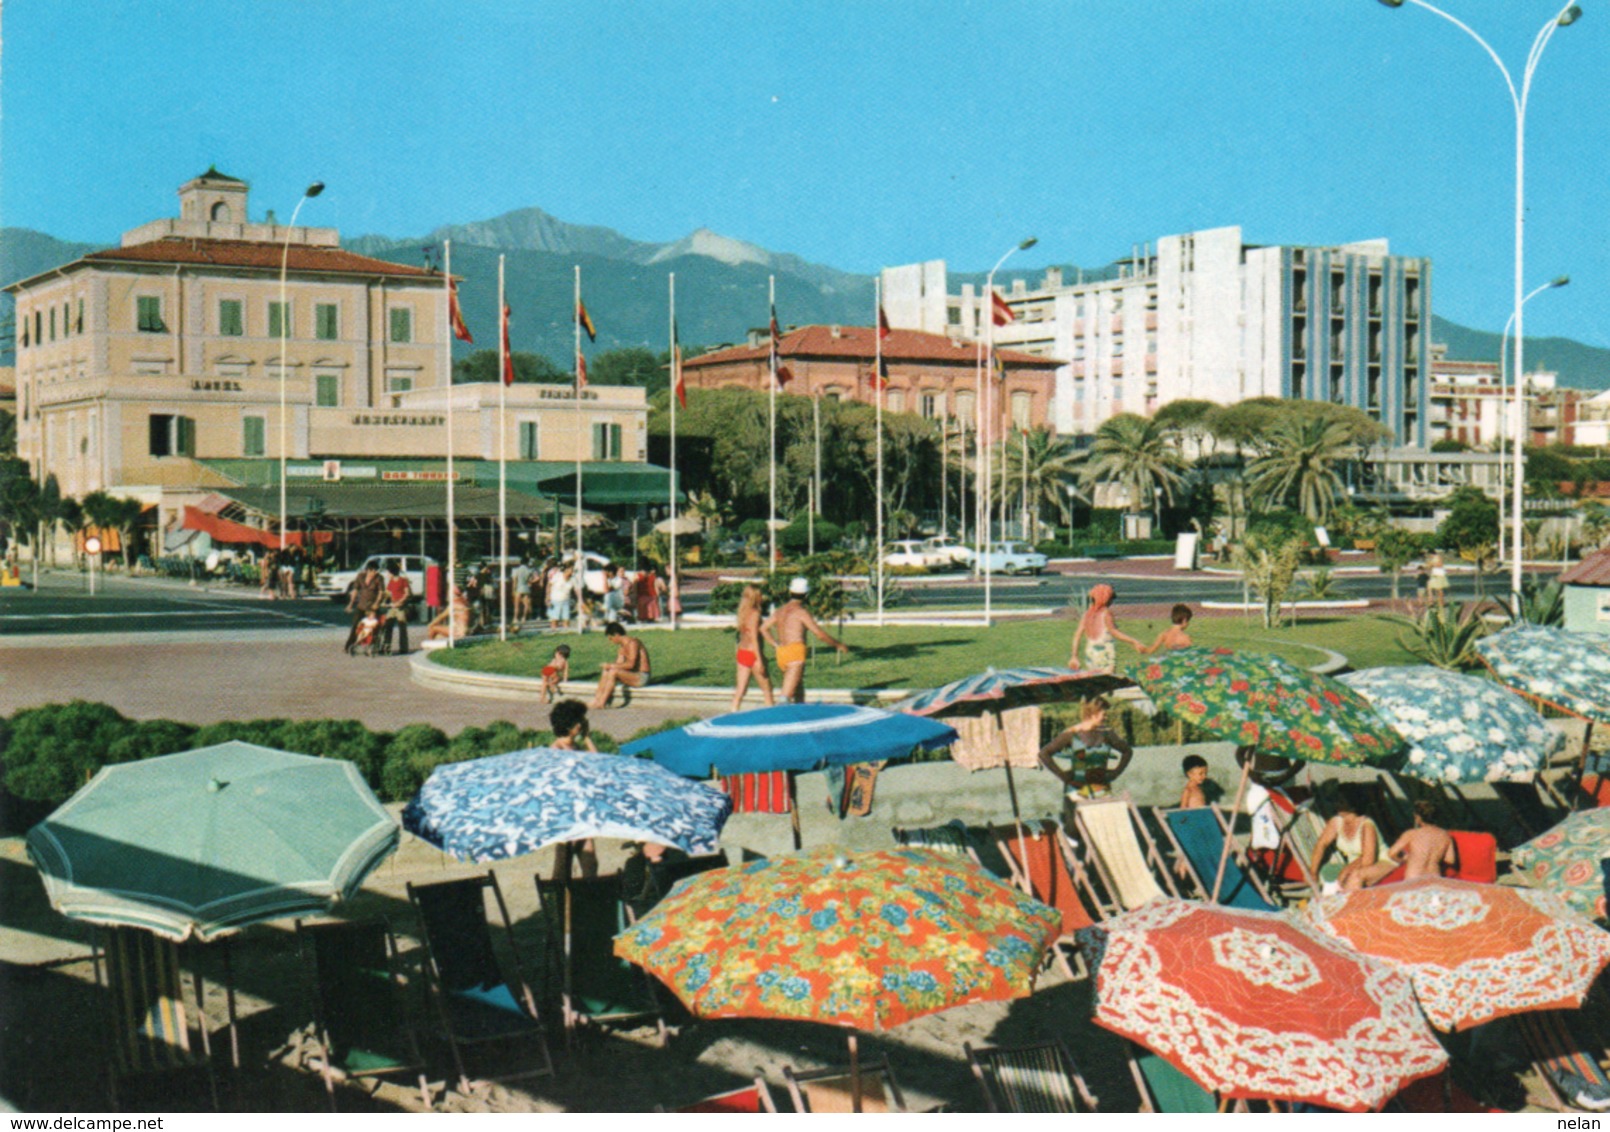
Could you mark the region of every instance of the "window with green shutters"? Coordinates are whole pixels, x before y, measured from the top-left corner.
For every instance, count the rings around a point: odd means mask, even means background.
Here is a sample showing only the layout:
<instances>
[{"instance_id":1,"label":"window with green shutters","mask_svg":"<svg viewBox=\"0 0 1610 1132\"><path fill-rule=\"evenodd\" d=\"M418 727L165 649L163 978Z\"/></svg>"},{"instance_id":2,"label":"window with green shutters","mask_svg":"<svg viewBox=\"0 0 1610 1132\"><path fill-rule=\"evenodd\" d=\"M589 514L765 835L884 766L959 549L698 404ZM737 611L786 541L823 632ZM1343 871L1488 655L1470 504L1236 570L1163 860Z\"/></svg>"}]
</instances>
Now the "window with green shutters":
<instances>
[{"instance_id":1,"label":"window with green shutters","mask_svg":"<svg viewBox=\"0 0 1610 1132\"><path fill-rule=\"evenodd\" d=\"M270 337L288 337L293 333L290 312L290 304L271 301L268 305L268 331Z\"/></svg>"},{"instance_id":2,"label":"window with green shutters","mask_svg":"<svg viewBox=\"0 0 1610 1132\"><path fill-rule=\"evenodd\" d=\"M55 307L53 305L49 311L48 323L49 327L49 337L52 342L57 338L57 319Z\"/></svg>"},{"instance_id":3,"label":"window with green shutters","mask_svg":"<svg viewBox=\"0 0 1610 1132\"><path fill-rule=\"evenodd\" d=\"M191 418L169 414L150 414L148 422L149 452L152 457L175 456L195 456L195 421Z\"/></svg>"},{"instance_id":4,"label":"window with green shutters","mask_svg":"<svg viewBox=\"0 0 1610 1132\"><path fill-rule=\"evenodd\" d=\"M266 419L259 416L248 416L243 418L243 457L260 457L266 455Z\"/></svg>"},{"instance_id":5,"label":"window with green shutters","mask_svg":"<svg viewBox=\"0 0 1610 1132\"><path fill-rule=\"evenodd\" d=\"M242 300L221 300L219 304L219 333L224 336L242 336L244 332L243 305Z\"/></svg>"},{"instance_id":6,"label":"window with green shutters","mask_svg":"<svg viewBox=\"0 0 1610 1132\"><path fill-rule=\"evenodd\" d=\"M337 304L331 303L320 303L315 306L316 324L316 338L322 340L336 340L339 335L339 308Z\"/></svg>"},{"instance_id":7,"label":"window with green shutters","mask_svg":"<svg viewBox=\"0 0 1610 1132\"><path fill-rule=\"evenodd\" d=\"M593 459L601 461L617 460L621 459L621 440L622 430L620 424L596 423L592 426L593 444Z\"/></svg>"},{"instance_id":8,"label":"window with green shutters","mask_svg":"<svg viewBox=\"0 0 1610 1132\"><path fill-rule=\"evenodd\" d=\"M394 343L407 343L412 341L412 329L411 308L405 307L393 307L390 311L390 341Z\"/></svg>"},{"instance_id":9,"label":"window with green shutters","mask_svg":"<svg viewBox=\"0 0 1610 1132\"><path fill-rule=\"evenodd\" d=\"M181 416L175 418L176 428L176 454L181 456L194 457L196 448L196 424L195 419Z\"/></svg>"},{"instance_id":10,"label":"window with green shutters","mask_svg":"<svg viewBox=\"0 0 1610 1132\"><path fill-rule=\"evenodd\" d=\"M338 407L340 403L340 377L335 374L316 374L315 379L316 407Z\"/></svg>"},{"instance_id":11,"label":"window with green shutters","mask_svg":"<svg viewBox=\"0 0 1610 1132\"><path fill-rule=\"evenodd\" d=\"M519 426L519 460L535 460L540 459L539 437L539 429L538 422L532 421L520 421Z\"/></svg>"},{"instance_id":12,"label":"window with green shutters","mask_svg":"<svg viewBox=\"0 0 1610 1132\"><path fill-rule=\"evenodd\" d=\"M137 330L144 332L164 332L166 328L161 315L161 299L157 296L137 296Z\"/></svg>"}]
</instances>

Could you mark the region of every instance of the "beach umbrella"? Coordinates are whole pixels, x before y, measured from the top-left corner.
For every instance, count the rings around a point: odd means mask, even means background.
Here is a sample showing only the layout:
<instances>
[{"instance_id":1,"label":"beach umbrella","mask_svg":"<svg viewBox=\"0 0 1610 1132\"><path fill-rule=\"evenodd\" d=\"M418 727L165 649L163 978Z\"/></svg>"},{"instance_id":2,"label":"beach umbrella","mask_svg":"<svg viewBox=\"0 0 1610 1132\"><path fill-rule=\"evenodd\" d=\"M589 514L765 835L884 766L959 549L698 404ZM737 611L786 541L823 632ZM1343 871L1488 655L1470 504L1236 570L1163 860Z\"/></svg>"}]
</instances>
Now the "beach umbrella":
<instances>
[{"instance_id":1,"label":"beach umbrella","mask_svg":"<svg viewBox=\"0 0 1610 1132\"><path fill-rule=\"evenodd\" d=\"M107 767L27 835L27 850L38 868L52 905L68 917L105 925L140 927L175 941L215 939L258 921L324 913L356 892L365 877L397 847L400 831L352 763L285 752L241 742L229 743Z\"/></svg>"},{"instance_id":2,"label":"beach umbrella","mask_svg":"<svg viewBox=\"0 0 1610 1132\"><path fill-rule=\"evenodd\" d=\"M1377 1109L1410 1082L1438 1072L1448 1059L1417 1006L1409 979L1386 964L1358 955L1309 926L1274 913L1245 911L1178 899L1159 899L1079 933L1092 955L1096 1023L1157 1053L1223 1101L1258 1098L1307 1103L1354 1112Z\"/></svg>"},{"instance_id":3,"label":"beach umbrella","mask_svg":"<svg viewBox=\"0 0 1610 1132\"><path fill-rule=\"evenodd\" d=\"M1437 784L1529 780L1563 744L1565 738L1522 698L1492 681L1430 666L1376 667L1343 675L1338 680L1368 700L1384 720L1407 739L1410 747L1402 770L1413 777Z\"/></svg>"},{"instance_id":4,"label":"beach umbrella","mask_svg":"<svg viewBox=\"0 0 1610 1132\"><path fill-rule=\"evenodd\" d=\"M1518 623L1475 643L1476 654L1500 681L1528 698L1594 724L1610 722L1610 644L1591 636L1554 627Z\"/></svg>"},{"instance_id":5,"label":"beach umbrella","mask_svg":"<svg viewBox=\"0 0 1610 1132\"><path fill-rule=\"evenodd\" d=\"M763 773L778 770L805 771L830 766L879 761L909 755L915 748L938 749L955 741L955 728L930 720L864 706L841 704L789 704L717 716L626 744L620 749L623 755L651 754L655 763L688 777L702 778L714 771L719 774Z\"/></svg>"},{"instance_id":6,"label":"beach umbrella","mask_svg":"<svg viewBox=\"0 0 1610 1132\"><path fill-rule=\"evenodd\" d=\"M1131 673L1158 708L1185 719L1221 739L1234 742L1241 748L1243 769L1232 812L1240 811L1256 752L1286 759L1346 765L1387 762L1397 756L1405 744L1401 735L1387 724L1363 696L1332 678L1308 671L1274 655L1197 646L1158 655L1135 665ZM1227 836L1212 896L1216 901L1232 842Z\"/></svg>"},{"instance_id":7,"label":"beach umbrella","mask_svg":"<svg viewBox=\"0 0 1610 1132\"><path fill-rule=\"evenodd\" d=\"M1602 862L1610 855L1610 807L1575 812L1538 837L1515 848L1510 855L1515 878L1531 887L1552 890L1579 912L1601 918L1607 914Z\"/></svg>"},{"instance_id":8,"label":"beach umbrella","mask_svg":"<svg viewBox=\"0 0 1610 1132\"><path fill-rule=\"evenodd\" d=\"M403 827L459 859L478 863L521 855L552 845L598 837L645 841L674 846L693 856L716 853L720 831L732 809L729 797L712 787L680 777L648 761L589 752L536 748L436 767L403 812Z\"/></svg>"},{"instance_id":9,"label":"beach umbrella","mask_svg":"<svg viewBox=\"0 0 1610 1132\"><path fill-rule=\"evenodd\" d=\"M684 514L673 519L669 518L657 522L653 527L654 532L665 534L688 535L702 534L704 528L703 521L697 516Z\"/></svg>"},{"instance_id":10,"label":"beach umbrella","mask_svg":"<svg viewBox=\"0 0 1610 1132\"><path fill-rule=\"evenodd\" d=\"M859 1030L881 1030L961 1004L1021 998L1031 993L1046 949L1062 930L1060 913L990 876L969 859L926 849L901 849L849 854L826 848L705 872L681 882L647 915L616 938L615 953L647 969L700 1018L771 1018L821 1022L850 1028L852 1075L858 1077L855 1035ZM851 1085L859 1105L859 1080Z\"/></svg>"},{"instance_id":11,"label":"beach umbrella","mask_svg":"<svg viewBox=\"0 0 1610 1132\"><path fill-rule=\"evenodd\" d=\"M1385 961L1409 977L1423 1011L1435 1027L1452 1032L1524 1011L1579 1008L1592 983L1610 960L1610 934L1569 910L1560 896L1535 890L1432 877L1322 897L1308 903L1306 914L1319 929L1353 950Z\"/></svg>"}]
</instances>

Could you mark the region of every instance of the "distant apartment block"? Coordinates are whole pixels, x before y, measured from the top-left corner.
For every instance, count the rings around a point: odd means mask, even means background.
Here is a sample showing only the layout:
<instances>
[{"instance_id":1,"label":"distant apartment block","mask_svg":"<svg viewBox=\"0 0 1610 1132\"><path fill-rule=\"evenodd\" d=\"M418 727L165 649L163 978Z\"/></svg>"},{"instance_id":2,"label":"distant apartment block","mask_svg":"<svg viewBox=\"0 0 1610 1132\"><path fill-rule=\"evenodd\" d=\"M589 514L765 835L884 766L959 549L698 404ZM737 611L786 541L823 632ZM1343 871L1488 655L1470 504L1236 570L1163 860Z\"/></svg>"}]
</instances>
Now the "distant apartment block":
<instances>
[{"instance_id":1,"label":"distant apartment block","mask_svg":"<svg viewBox=\"0 0 1610 1132\"><path fill-rule=\"evenodd\" d=\"M1440 345L1433 348L1429 442L1448 440L1457 441L1476 449L1496 449L1509 432L1510 394L1502 383L1499 362L1449 359ZM1556 373L1540 370L1525 374L1525 443L1531 446L1564 445L1602 445L1610 441L1610 394L1599 394L1558 386Z\"/></svg>"},{"instance_id":2,"label":"distant apartment block","mask_svg":"<svg viewBox=\"0 0 1610 1132\"><path fill-rule=\"evenodd\" d=\"M1431 260L1391 255L1385 239L1324 247L1247 245L1235 226L1165 237L1108 267L1070 279L1054 268L1034 283L1006 272L995 283L1017 317L994 331L996 345L1066 360L1057 370L1051 418L1059 433L1086 434L1120 412L1149 414L1173 400L1196 399L1225 403L1261 396L1311 399L1355 406L1389 426L1398 444L1423 447L1428 437L1431 294ZM892 325L971 338L988 334L988 298L972 283L951 291L944 260L887 268L882 275L885 307Z\"/></svg>"}]
</instances>

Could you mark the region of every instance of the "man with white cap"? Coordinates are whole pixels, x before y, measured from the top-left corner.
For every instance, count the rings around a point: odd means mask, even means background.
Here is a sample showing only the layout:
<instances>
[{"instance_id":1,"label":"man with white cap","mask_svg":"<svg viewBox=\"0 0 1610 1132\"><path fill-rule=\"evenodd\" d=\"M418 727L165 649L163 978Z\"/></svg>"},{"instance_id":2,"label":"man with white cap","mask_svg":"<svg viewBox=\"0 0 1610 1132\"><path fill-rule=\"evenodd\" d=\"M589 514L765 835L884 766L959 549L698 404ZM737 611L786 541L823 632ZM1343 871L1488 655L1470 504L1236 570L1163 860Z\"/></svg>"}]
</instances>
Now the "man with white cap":
<instances>
[{"instance_id":1,"label":"man with white cap","mask_svg":"<svg viewBox=\"0 0 1610 1132\"><path fill-rule=\"evenodd\" d=\"M805 638L807 631L844 654L849 648L823 630L811 614L804 601L809 592L809 583L805 577L794 577L789 586L790 600L779 608L763 623L761 631L774 630L777 643L775 658L784 673L782 693L785 702L803 703L805 699L804 673L808 654Z\"/></svg>"}]
</instances>

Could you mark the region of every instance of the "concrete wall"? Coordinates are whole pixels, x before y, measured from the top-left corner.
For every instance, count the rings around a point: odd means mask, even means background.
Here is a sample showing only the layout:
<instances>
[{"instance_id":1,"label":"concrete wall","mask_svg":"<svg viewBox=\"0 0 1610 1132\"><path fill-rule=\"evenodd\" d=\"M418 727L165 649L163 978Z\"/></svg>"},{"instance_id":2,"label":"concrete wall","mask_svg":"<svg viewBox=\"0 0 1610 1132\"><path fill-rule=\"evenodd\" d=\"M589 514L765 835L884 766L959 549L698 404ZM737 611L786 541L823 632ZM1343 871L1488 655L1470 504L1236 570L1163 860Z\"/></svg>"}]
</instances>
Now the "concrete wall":
<instances>
[{"instance_id":1,"label":"concrete wall","mask_svg":"<svg viewBox=\"0 0 1610 1132\"><path fill-rule=\"evenodd\" d=\"M1610 636L1610 588L1567 585L1564 589L1564 627L1569 630Z\"/></svg>"}]
</instances>

